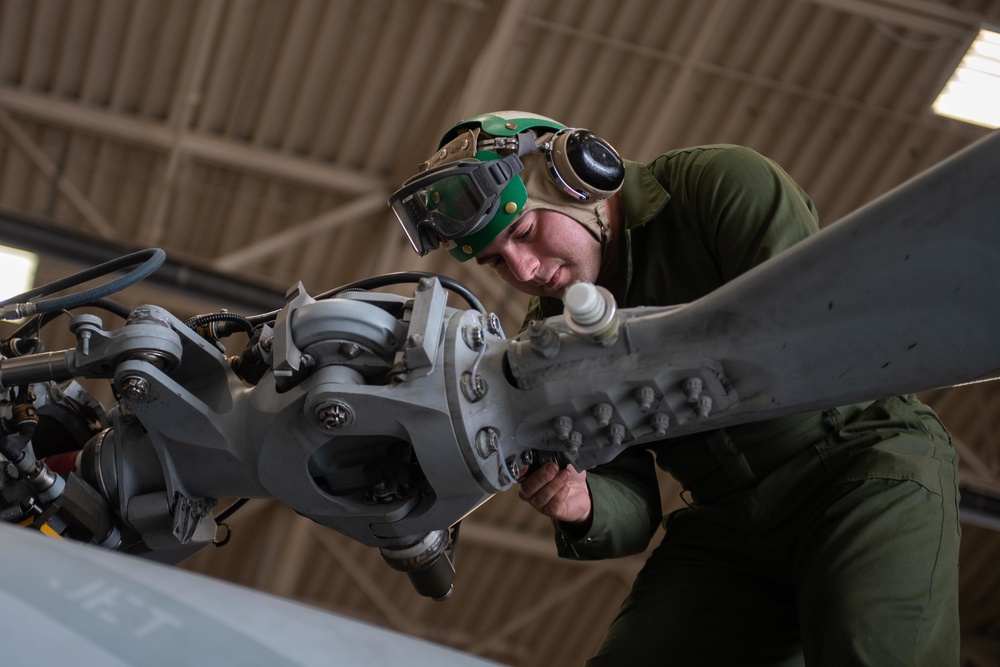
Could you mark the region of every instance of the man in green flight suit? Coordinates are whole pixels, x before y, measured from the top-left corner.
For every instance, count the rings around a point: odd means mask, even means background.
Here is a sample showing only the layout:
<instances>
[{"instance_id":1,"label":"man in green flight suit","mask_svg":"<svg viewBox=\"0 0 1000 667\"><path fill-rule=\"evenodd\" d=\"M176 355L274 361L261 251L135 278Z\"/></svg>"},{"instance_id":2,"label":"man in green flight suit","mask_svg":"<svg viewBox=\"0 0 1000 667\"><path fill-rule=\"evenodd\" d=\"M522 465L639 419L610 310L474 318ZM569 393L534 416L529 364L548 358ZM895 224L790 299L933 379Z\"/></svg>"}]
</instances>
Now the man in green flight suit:
<instances>
[{"instance_id":1,"label":"man in green flight suit","mask_svg":"<svg viewBox=\"0 0 1000 667\"><path fill-rule=\"evenodd\" d=\"M667 531L640 573L590 665L934 665L959 664L957 569L959 537L956 459L948 434L930 408L908 395L661 440L629 450L611 462L585 472L548 462L521 481L520 497L554 521L558 554L575 559L612 558L644 551L661 520ZM777 164L749 149L725 144L668 151L647 166L621 159L606 140L528 112L496 112L461 121L445 134L438 152L389 201L415 249L421 255L443 246L461 262L470 259L493 268L507 283L532 296L525 322L560 313L562 293L575 281L590 281L611 291L619 307L666 306L691 302L819 230L817 212L807 195ZM681 482L690 505L663 518L654 462Z\"/></svg>"}]
</instances>

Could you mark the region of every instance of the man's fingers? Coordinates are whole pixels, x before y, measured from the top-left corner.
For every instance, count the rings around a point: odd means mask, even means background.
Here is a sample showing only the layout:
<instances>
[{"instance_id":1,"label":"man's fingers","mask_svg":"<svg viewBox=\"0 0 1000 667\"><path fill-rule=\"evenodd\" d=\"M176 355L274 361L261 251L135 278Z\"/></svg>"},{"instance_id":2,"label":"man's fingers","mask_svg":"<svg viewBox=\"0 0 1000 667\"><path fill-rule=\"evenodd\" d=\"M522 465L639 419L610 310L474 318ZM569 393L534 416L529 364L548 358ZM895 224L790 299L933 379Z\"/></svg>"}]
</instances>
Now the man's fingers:
<instances>
[{"instance_id":1,"label":"man's fingers","mask_svg":"<svg viewBox=\"0 0 1000 667\"><path fill-rule=\"evenodd\" d=\"M552 462L546 462L534 472L520 482L520 494L523 499L527 499L531 497L547 484L553 480L559 472L558 466Z\"/></svg>"}]
</instances>

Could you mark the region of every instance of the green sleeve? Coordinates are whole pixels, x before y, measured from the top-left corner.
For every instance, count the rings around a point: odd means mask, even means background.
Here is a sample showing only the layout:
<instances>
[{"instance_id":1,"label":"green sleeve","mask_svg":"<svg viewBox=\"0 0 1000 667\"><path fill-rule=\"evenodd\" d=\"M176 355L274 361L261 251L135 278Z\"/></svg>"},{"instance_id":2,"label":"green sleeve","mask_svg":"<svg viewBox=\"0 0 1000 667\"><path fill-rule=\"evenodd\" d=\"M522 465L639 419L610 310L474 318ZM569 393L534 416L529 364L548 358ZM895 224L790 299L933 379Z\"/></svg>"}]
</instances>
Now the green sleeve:
<instances>
[{"instance_id":1,"label":"green sleeve","mask_svg":"<svg viewBox=\"0 0 1000 667\"><path fill-rule=\"evenodd\" d=\"M555 522L557 550L559 555L565 558L584 560L621 557L643 552L662 519L660 495L652 454L640 446L627 450L614 460L587 473L587 481L593 503L593 518L588 530L582 534L574 534L574 527Z\"/></svg>"}]
</instances>

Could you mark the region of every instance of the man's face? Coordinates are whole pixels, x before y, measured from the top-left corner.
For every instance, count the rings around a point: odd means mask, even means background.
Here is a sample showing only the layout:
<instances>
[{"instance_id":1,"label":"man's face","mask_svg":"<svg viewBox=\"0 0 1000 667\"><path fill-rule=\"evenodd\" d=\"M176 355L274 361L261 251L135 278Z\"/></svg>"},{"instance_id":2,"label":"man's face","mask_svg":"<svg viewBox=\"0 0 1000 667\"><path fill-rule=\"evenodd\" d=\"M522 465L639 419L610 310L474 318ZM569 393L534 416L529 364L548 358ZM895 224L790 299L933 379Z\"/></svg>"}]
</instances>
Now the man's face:
<instances>
[{"instance_id":1,"label":"man's face","mask_svg":"<svg viewBox=\"0 0 1000 667\"><path fill-rule=\"evenodd\" d=\"M533 209L509 226L476 256L477 263L492 267L503 280L520 291L530 295L561 298L566 288L574 282L583 280L596 283L601 265L601 244L578 222L566 215L547 209Z\"/></svg>"}]
</instances>

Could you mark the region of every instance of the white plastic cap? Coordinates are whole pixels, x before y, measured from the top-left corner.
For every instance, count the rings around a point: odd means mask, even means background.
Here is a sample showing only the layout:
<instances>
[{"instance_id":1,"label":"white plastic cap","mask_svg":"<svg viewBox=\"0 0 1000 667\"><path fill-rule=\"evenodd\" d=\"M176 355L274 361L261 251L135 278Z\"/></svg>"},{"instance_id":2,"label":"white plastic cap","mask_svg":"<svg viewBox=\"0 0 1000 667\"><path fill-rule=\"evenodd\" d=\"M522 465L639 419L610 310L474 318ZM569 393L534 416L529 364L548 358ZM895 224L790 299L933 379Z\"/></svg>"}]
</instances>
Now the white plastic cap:
<instances>
[{"instance_id":1,"label":"white plastic cap","mask_svg":"<svg viewBox=\"0 0 1000 667\"><path fill-rule=\"evenodd\" d=\"M576 282L567 289L563 298L565 307L572 320L583 326L591 325L600 321L606 312L606 303L599 292L596 286L588 282Z\"/></svg>"}]
</instances>

